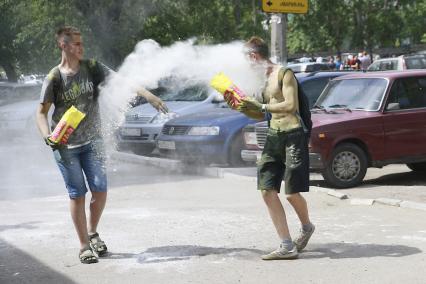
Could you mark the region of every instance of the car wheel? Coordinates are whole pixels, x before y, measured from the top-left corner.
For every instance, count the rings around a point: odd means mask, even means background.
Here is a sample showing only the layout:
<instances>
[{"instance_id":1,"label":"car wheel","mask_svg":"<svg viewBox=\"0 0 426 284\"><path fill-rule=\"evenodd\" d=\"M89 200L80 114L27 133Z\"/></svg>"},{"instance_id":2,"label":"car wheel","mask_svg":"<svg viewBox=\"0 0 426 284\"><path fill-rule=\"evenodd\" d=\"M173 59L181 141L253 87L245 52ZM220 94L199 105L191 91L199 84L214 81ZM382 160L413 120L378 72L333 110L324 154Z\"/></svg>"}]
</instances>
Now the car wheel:
<instances>
[{"instance_id":1,"label":"car wheel","mask_svg":"<svg viewBox=\"0 0 426 284\"><path fill-rule=\"evenodd\" d=\"M228 164L234 167L245 165L245 162L242 160L241 153L242 150L244 145L243 138L242 134L240 132L233 140L229 148L228 155Z\"/></svg>"},{"instance_id":2,"label":"car wheel","mask_svg":"<svg viewBox=\"0 0 426 284\"><path fill-rule=\"evenodd\" d=\"M361 182L365 176L367 169L367 158L365 152L361 148L354 144L347 143L338 146L333 152L331 158L322 174L327 183L336 188L346 188L353 187L361 183Z\"/></svg>"},{"instance_id":3,"label":"car wheel","mask_svg":"<svg viewBox=\"0 0 426 284\"><path fill-rule=\"evenodd\" d=\"M409 163L407 164L408 168L409 168L413 171L422 172L426 171L426 162L422 162L420 163Z\"/></svg>"}]
</instances>

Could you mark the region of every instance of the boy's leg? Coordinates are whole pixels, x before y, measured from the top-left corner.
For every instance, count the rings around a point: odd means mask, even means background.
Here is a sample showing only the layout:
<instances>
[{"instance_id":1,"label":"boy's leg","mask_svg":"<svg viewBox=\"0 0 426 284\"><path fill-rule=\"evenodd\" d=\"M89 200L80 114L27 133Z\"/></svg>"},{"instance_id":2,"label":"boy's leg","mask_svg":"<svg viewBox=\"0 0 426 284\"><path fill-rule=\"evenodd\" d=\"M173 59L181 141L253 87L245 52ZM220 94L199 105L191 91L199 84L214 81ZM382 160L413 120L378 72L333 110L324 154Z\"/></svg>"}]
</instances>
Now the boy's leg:
<instances>
[{"instance_id":1,"label":"boy's leg","mask_svg":"<svg viewBox=\"0 0 426 284\"><path fill-rule=\"evenodd\" d=\"M93 234L97 232L97 227L105 207L107 196L107 183L105 154L102 141L93 141L88 145L87 145L81 160L82 167L86 177L92 196L90 204L90 208L89 225L88 229L90 234Z\"/></svg>"},{"instance_id":2,"label":"boy's leg","mask_svg":"<svg viewBox=\"0 0 426 284\"><path fill-rule=\"evenodd\" d=\"M300 233L294 241L296 247L299 252L303 250L306 246L313 233L314 233L315 227L310 221L309 216L306 200L304 198L300 193L295 193L297 194L292 194L287 196L287 198L290 203L295 210L298 216L302 226Z\"/></svg>"},{"instance_id":3,"label":"boy's leg","mask_svg":"<svg viewBox=\"0 0 426 284\"><path fill-rule=\"evenodd\" d=\"M92 141L87 147L82 158L82 167L92 194L90 205L90 211L88 233L89 231L89 240L91 248L96 252L98 256L105 256L107 253L107 247L97 232L97 228L106 204L107 194L107 186L106 163L105 152L103 147L103 143L100 139L99 141Z\"/></svg>"},{"instance_id":4,"label":"boy's leg","mask_svg":"<svg viewBox=\"0 0 426 284\"><path fill-rule=\"evenodd\" d=\"M277 232L281 240L286 239L290 239L290 235L285 212L277 191L273 190L262 190L262 196L267 207L271 218Z\"/></svg>"},{"instance_id":5,"label":"boy's leg","mask_svg":"<svg viewBox=\"0 0 426 284\"><path fill-rule=\"evenodd\" d=\"M308 210L307 203L304 197L299 193L297 193L293 194L287 195L287 199L294 209L302 225L310 224L310 222Z\"/></svg>"},{"instance_id":6,"label":"boy's leg","mask_svg":"<svg viewBox=\"0 0 426 284\"><path fill-rule=\"evenodd\" d=\"M70 211L74 226L77 232L80 243L80 248L82 249L88 246L88 240L87 223L85 209L85 195L87 191L83 173L82 170L80 160L80 149L60 149L53 152L55 159L63 177L70 199Z\"/></svg>"},{"instance_id":7,"label":"boy's leg","mask_svg":"<svg viewBox=\"0 0 426 284\"><path fill-rule=\"evenodd\" d=\"M102 213L106 203L107 196L107 192L92 192L92 197L90 203L90 213L89 222L88 233L93 234L97 232L97 227L99 223Z\"/></svg>"},{"instance_id":8,"label":"boy's leg","mask_svg":"<svg viewBox=\"0 0 426 284\"><path fill-rule=\"evenodd\" d=\"M80 243L80 249L82 249L88 246L89 242L88 236L87 225L85 210L85 198L86 197L83 196L72 199L70 199L70 209L71 215Z\"/></svg>"},{"instance_id":9,"label":"boy's leg","mask_svg":"<svg viewBox=\"0 0 426 284\"><path fill-rule=\"evenodd\" d=\"M298 250L301 251L307 244L315 229L314 225L310 222L308 209L306 201L300 192L309 192L309 155L307 141L306 137L301 128L298 131L288 136L285 149L286 155L285 163L286 167L285 178L285 191L289 202L295 210L302 225L302 229L299 235L294 242Z\"/></svg>"},{"instance_id":10,"label":"boy's leg","mask_svg":"<svg viewBox=\"0 0 426 284\"><path fill-rule=\"evenodd\" d=\"M285 212L281 202L278 195L278 192L274 190L262 190L262 195L265 202L267 206L269 213L277 232L279 236L282 241L279 248L266 255L262 255L262 260L269 260L292 259L297 258L298 253L296 248L292 243L289 231Z\"/></svg>"}]
</instances>

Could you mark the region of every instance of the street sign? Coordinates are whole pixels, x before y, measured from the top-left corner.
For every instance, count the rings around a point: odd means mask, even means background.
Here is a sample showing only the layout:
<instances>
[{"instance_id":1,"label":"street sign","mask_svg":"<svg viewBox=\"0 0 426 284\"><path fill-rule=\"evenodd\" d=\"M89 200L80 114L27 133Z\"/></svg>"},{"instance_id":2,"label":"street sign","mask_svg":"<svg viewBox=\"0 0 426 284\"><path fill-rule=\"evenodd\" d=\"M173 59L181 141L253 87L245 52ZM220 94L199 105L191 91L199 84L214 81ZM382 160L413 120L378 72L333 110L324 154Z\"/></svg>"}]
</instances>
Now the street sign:
<instances>
[{"instance_id":1,"label":"street sign","mask_svg":"<svg viewBox=\"0 0 426 284\"><path fill-rule=\"evenodd\" d=\"M303 14L307 13L308 9L308 0L262 0L262 8L264 12L277 13L296 13Z\"/></svg>"}]
</instances>

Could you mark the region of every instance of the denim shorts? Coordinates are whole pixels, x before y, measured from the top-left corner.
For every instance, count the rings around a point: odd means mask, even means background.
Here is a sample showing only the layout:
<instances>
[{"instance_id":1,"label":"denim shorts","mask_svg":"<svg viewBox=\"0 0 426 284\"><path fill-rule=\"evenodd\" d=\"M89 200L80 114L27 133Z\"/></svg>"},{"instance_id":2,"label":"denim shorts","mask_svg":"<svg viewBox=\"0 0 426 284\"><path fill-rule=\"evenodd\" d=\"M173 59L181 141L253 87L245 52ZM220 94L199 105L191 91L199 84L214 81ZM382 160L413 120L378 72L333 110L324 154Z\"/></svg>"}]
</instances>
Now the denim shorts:
<instances>
[{"instance_id":1,"label":"denim shorts","mask_svg":"<svg viewBox=\"0 0 426 284\"><path fill-rule=\"evenodd\" d=\"M107 192L106 157L103 141L92 141L85 145L74 148L63 148L53 151L56 162L62 174L70 198L74 199L85 195L87 191L86 180L89 188L92 192Z\"/></svg>"},{"instance_id":2,"label":"denim shorts","mask_svg":"<svg viewBox=\"0 0 426 284\"><path fill-rule=\"evenodd\" d=\"M266 141L261 157L258 163L258 190L275 190L280 192L281 184L283 178L285 183L285 194L291 194L309 191L309 154L308 150L307 137L302 128L299 128L288 131L280 131L272 129L268 130Z\"/></svg>"}]
</instances>

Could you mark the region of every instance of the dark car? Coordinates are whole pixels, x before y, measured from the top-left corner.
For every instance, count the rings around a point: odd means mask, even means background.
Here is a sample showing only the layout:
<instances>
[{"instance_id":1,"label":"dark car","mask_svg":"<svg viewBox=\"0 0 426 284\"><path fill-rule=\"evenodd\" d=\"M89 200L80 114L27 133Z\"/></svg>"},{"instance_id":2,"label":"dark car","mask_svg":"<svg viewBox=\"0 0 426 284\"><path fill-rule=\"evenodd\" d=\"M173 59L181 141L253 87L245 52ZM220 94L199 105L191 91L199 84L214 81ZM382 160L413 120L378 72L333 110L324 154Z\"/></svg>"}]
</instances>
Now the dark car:
<instances>
[{"instance_id":1,"label":"dark car","mask_svg":"<svg viewBox=\"0 0 426 284\"><path fill-rule=\"evenodd\" d=\"M158 148L161 155L199 164L224 163L234 166L244 165L240 153L244 146L241 130L244 126L255 122L255 120L250 119L241 113L231 109L223 102L222 108L210 111L183 116L169 121L164 126L161 133L158 138Z\"/></svg>"},{"instance_id":2,"label":"dark car","mask_svg":"<svg viewBox=\"0 0 426 284\"><path fill-rule=\"evenodd\" d=\"M414 171L426 171L426 148L423 143L426 139L426 71L417 70L411 71L378 72L349 75L337 78L331 81L318 100L312 113L313 127L309 145L311 170L320 171L328 184L337 188L344 188L353 187L361 183L368 167L382 167L389 164L405 164Z\"/></svg>"},{"instance_id":3,"label":"dark car","mask_svg":"<svg viewBox=\"0 0 426 284\"><path fill-rule=\"evenodd\" d=\"M323 71L330 70L330 68L328 64L326 63L306 62L302 63L296 63L287 65L287 67L293 70L293 72L297 73L302 72L310 72Z\"/></svg>"},{"instance_id":4,"label":"dark car","mask_svg":"<svg viewBox=\"0 0 426 284\"><path fill-rule=\"evenodd\" d=\"M297 73L296 76L301 86L309 101L310 108L312 108L314 104L330 80L337 77L349 74L354 72L350 71L336 71L334 72L324 72L302 73ZM244 137L247 149L242 150L241 155L243 160L247 162L255 162L260 156L261 152L261 148L258 147L258 142L263 144L266 137L267 123L266 121L257 124L257 129L260 131L254 132L254 126L247 125L244 131Z\"/></svg>"}]
</instances>

